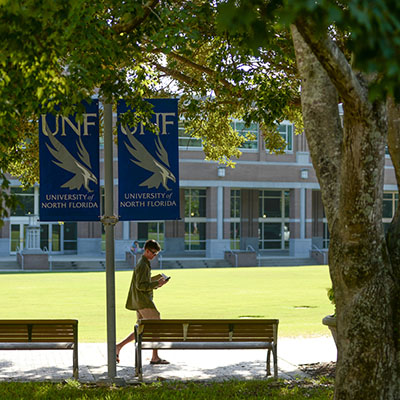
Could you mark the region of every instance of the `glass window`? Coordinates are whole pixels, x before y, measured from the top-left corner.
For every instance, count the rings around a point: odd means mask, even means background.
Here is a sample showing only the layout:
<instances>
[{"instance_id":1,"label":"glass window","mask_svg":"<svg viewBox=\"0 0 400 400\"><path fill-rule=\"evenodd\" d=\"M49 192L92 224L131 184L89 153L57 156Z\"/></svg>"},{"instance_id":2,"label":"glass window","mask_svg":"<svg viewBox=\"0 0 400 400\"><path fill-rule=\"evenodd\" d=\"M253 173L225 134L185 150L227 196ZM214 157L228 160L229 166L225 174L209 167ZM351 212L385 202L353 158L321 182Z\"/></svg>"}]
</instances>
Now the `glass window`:
<instances>
[{"instance_id":1,"label":"glass window","mask_svg":"<svg viewBox=\"0 0 400 400\"><path fill-rule=\"evenodd\" d=\"M288 249L289 246L290 232L289 216L290 210L289 206L290 202L290 192L288 191L261 190L259 193L259 249L263 250L282 249Z\"/></svg>"},{"instance_id":2,"label":"glass window","mask_svg":"<svg viewBox=\"0 0 400 400\"><path fill-rule=\"evenodd\" d=\"M241 195L240 190L236 190L235 189L231 190L231 211L230 209L231 218L240 218L240 212L241 206L240 208Z\"/></svg>"},{"instance_id":3,"label":"glass window","mask_svg":"<svg viewBox=\"0 0 400 400\"><path fill-rule=\"evenodd\" d=\"M64 225L64 251L71 252L75 252L77 249L77 223L75 222L65 222Z\"/></svg>"},{"instance_id":4,"label":"glass window","mask_svg":"<svg viewBox=\"0 0 400 400\"><path fill-rule=\"evenodd\" d=\"M40 247L42 250L49 251L49 224L41 224L40 227Z\"/></svg>"},{"instance_id":5,"label":"glass window","mask_svg":"<svg viewBox=\"0 0 400 400\"><path fill-rule=\"evenodd\" d=\"M23 225L19 224L11 224L10 235L10 243L11 247L10 250L11 252L15 252L23 249L23 237L21 234L21 226L23 229Z\"/></svg>"},{"instance_id":6,"label":"glass window","mask_svg":"<svg viewBox=\"0 0 400 400\"><path fill-rule=\"evenodd\" d=\"M243 136L249 136L245 143L240 147L241 149L258 150L259 125L255 123L251 123L247 128L244 121L233 120L231 123L232 128L236 131Z\"/></svg>"},{"instance_id":7,"label":"glass window","mask_svg":"<svg viewBox=\"0 0 400 400\"><path fill-rule=\"evenodd\" d=\"M259 213L259 217L265 218L272 217L282 217L282 191L269 191L263 190L265 191L260 191L259 201L260 201Z\"/></svg>"},{"instance_id":8,"label":"glass window","mask_svg":"<svg viewBox=\"0 0 400 400\"><path fill-rule=\"evenodd\" d=\"M259 230L261 234L260 237L260 243L259 247L262 249L281 249L282 247L281 239L282 235L281 229L282 227L280 223L260 223L259 226Z\"/></svg>"},{"instance_id":9,"label":"glass window","mask_svg":"<svg viewBox=\"0 0 400 400\"><path fill-rule=\"evenodd\" d=\"M396 193L384 193L383 198L383 218L393 218L397 204L398 194Z\"/></svg>"},{"instance_id":10,"label":"glass window","mask_svg":"<svg viewBox=\"0 0 400 400\"><path fill-rule=\"evenodd\" d=\"M11 211L11 216L24 216L28 214L34 214L34 187L25 190L19 187L11 187L11 193L17 195L19 200L19 204L17 205L16 209Z\"/></svg>"},{"instance_id":11,"label":"glass window","mask_svg":"<svg viewBox=\"0 0 400 400\"><path fill-rule=\"evenodd\" d=\"M205 250L206 246L206 189L185 189L185 250Z\"/></svg>"},{"instance_id":12,"label":"glass window","mask_svg":"<svg viewBox=\"0 0 400 400\"><path fill-rule=\"evenodd\" d=\"M288 121L283 121L282 123L278 125L278 129L277 127L279 133L286 142L287 144L285 151L293 151L293 124L292 124Z\"/></svg>"},{"instance_id":13,"label":"glass window","mask_svg":"<svg viewBox=\"0 0 400 400\"><path fill-rule=\"evenodd\" d=\"M399 198L398 192L385 192L383 195L383 216L382 220L385 232L386 234L390 226L390 224L395 214L397 208L398 202L398 196Z\"/></svg>"},{"instance_id":14,"label":"glass window","mask_svg":"<svg viewBox=\"0 0 400 400\"><path fill-rule=\"evenodd\" d=\"M152 222L142 222L138 223L138 241L141 248L143 248L146 241L150 239L156 240L160 245L163 250L164 246L164 221L154 221Z\"/></svg>"},{"instance_id":15,"label":"glass window","mask_svg":"<svg viewBox=\"0 0 400 400\"><path fill-rule=\"evenodd\" d=\"M206 189L185 189L185 217L206 217Z\"/></svg>"},{"instance_id":16,"label":"glass window","mask_svg":"<svg viewBox=\"0 0 400 400\"><path fill-rule=\"evenodd\" d=\"M192 137L189 132L185 129L185 123L183 119L181 119L178 124L178 137L179 147L182 149L197 148L197 149L202 148L202 140L198 138Z\"/></svg>"},{"instance_id":17,"label":"glass window","mask_svg":"<svg viewBox=\"0 0 400 400\"><path fill-rule=\"evenodd\" d=\"M205 238L206 222L198 222L192 221L190 222L185 222L185 250L193 251L198 250L205 250Z\"/></svg>"}]
</instances>

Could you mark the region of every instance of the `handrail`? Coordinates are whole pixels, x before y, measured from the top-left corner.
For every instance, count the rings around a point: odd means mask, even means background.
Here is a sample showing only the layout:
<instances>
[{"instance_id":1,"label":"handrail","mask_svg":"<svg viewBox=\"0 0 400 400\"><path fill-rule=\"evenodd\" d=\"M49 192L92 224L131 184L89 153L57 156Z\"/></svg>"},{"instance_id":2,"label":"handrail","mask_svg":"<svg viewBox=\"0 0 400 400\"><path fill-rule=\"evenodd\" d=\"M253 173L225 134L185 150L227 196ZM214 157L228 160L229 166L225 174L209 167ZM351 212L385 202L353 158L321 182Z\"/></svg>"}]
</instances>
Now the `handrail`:
<instances>
[{"instance_id":1,"label":"handrail","mask_svg":"<svg viewBox=\"0 0 400 400\"><path fill-rule=\"evenodd\" d=\"M327 257L327 251L323 251L323 250L319 248L314 244L313 246L312 244L312 250L315 250L316 251L323 256L323 260L324 264L327 264L326 255Z\"/></svg>"},{"instance_id":2,"label":"handrail","mask_svg":"<svg viewBox=\"0 0 400 400\"><path fill-rule=\"evenodd\" d=\"M257 253L253 246L251 245L247 245L246 250L250 250L255 252L256 253Z\"/></svg>"},{"instance_id":3,"label":"handrail","mask_svg":"<svg viewBox=\"0 0 400 400\"><path fill-rule=\"evenodd\" d=\"M50 271L52 271L52 256L47 247L48 246L44 246L42 250L43 250L43 252L48 254L49 268Z\"/></svg>"},{"instance_id":4,"label":"handrail","mask_svg":"<svg viewBox=\"0 0 400 400\"><path fill-rule=\"evenodd\" d=\"M229 250L229 254L230 253L234 256L235 260L235 267L238 267L238 254L232 250Z\"/></svg>"},{"instance_id":5,"label":"handrail","mask_svg":"<svg viewBox=\"0 0 400 400\"><path fill-rule=\"evenodd\" d=\"M253 246L249 244L248 246L247 244L246 250L250 250L255 252L256 253L256 257L258 260L258 266L261 266L261 261L259 255L259 253L255 250Z\"/></svg>"},{"instance_id":6,"label":"handrail","mask_svg":"<svg viewBox=\"0 0 400 400\"><path fill-rule=\"evenodd\" d=\"M21 258L21 270L24 270L24 256L22 252L22 251L18 245L16 248L16 252Z\"/></svg>"}]
</instances>

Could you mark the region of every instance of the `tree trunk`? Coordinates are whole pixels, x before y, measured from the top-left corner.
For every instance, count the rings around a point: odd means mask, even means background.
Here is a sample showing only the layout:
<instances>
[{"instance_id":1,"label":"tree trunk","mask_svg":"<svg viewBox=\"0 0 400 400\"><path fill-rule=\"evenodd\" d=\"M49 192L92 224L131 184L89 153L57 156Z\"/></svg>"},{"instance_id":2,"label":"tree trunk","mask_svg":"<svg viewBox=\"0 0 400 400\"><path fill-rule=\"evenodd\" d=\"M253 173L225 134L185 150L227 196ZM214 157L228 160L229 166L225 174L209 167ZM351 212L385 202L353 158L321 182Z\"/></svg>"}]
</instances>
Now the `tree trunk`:
<instances>
[{"instance_id":1,"label":"tree trunk","mask_svg":"<svg viewBox=\"0 0 400 400\"><path fill-rule=\"evenodd\" d=\"M345 400L370 399L399 399L399 370L397 366L398 347L397 320L397 302L398 292L395 277L393 273L382 224L383 179L387 125L385 104L369 103L366 85L362 77L351 73L340 65L332 65L339 60L333 60L321 41L311 42L307 29L298 24L299 32L293 27L292 32L299 73L302 80L302 106L306 133L314 166L317 172L331 236L329 252L329 266L335 294L338 337L338 355L335 388L335 399ZM343 99L344 113L343 130L337 127L337 102L333 95L332 84ZM346 82L346 74L352 77Z\"/></svg>"}]
</instances>

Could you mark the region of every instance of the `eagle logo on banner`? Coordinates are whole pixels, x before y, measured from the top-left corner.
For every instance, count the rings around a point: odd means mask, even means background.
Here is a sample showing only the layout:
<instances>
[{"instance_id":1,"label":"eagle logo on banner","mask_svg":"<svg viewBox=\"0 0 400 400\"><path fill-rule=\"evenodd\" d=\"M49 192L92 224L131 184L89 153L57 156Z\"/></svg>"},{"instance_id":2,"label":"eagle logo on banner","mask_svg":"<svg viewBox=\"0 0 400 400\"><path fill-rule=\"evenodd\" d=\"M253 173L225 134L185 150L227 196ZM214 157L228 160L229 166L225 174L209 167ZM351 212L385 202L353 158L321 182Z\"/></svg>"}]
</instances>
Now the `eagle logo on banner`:
<instances>
[{"instance_id":1,"label":"eagle logo on banner","mask_svg":"<svg viewBox=\"0 0 400 400\"><path fill-rule=\"evenodd\" d=\"M168 191L172 190L167 186L168 180L170 180L175 183L176 179L174 175L170 170L170 166L167 152L162 144L159 135L155 140L157 159L150 154L147 150L133 135L128 132L126 136L129 138L130 144L125 141L125 145L130 154L135 158L130 160L140 167L148 171L153 172L151 176L140 184L139 186L147 186L147 188L154 188L159 189L160 184Z\"/></svg>"},{"instance_id":2,"label":"eagle logo on banner","mask_svg":"<svg viewBox=\"0 0 400 400\"><path fill-rule=\"evenodd\" d=\"M79 190L82 186L89 192L93 192L89 186L89 180L97 184L97 178L91 170L91 165L89 153L84 146L81 138L79 136L79 141L76 141L76 144L80 161L74 158L64 145L58 141L46 126L46 132L52 146L46 143L47 148L51 154L57 161L53 160L53 163L59 167L73 174L73 177L61 186L63 188L67 188L71 190L75 189Z\"/></svg>"}]
</instances>

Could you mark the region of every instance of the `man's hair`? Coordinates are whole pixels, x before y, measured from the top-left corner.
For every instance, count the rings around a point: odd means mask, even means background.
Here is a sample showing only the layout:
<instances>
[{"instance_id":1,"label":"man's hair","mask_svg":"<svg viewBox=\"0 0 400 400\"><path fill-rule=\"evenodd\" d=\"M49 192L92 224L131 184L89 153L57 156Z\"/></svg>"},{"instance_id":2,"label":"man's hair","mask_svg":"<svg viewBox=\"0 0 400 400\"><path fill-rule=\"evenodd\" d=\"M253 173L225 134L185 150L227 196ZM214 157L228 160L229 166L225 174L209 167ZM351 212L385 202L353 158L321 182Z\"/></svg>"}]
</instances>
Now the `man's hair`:
<instances>
[{"instance_id":1,"label":"man's hair","mask_svg":"<svg viewBox=\"0 0 400 400\"><path fill-rule=\"evenodd\" d=\"M145 250L149 249L158 252L162 249L161 248L158 242L152 239L150 239L146 241L144 247Z\"/></svg>"}]
</instances>

